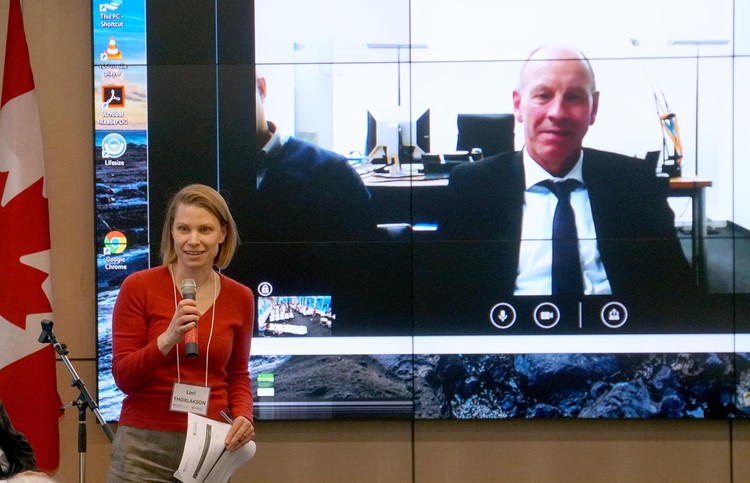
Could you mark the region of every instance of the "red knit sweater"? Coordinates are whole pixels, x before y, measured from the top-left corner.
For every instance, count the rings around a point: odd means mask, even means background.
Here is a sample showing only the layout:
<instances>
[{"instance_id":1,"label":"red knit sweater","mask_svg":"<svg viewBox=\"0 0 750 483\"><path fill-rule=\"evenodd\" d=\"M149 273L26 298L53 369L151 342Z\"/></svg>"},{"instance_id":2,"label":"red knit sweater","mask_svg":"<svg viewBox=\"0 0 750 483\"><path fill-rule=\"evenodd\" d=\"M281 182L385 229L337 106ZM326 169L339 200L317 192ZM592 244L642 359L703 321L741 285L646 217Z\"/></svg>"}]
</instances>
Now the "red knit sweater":
<instances>
[{"instance_id":1,"label":"red knit sweater","mask_svg":"<svg viewBox=\"0 0 750 483\"><path fill-rule=\"evenodd\" d=\"M116 384L125 394L119 421L123 425L166 431L187 431L187 414L169 411L173 386L178 377L176 351L180 352L180 383L204 386L206 379L206 357L208 356L208 384L211 389L207 418L223 421L218 411L229 407L233 416L244 416L252 421L252 396L248 365L254 317L254 299L250 289L227 277L220 274L221 289L213 308L216 312L213 331L211 336L212 309L207 310L198 321L199 356L192 360L184 357L184 342L174 347L165 358L158 348L157 337L166 330L175 312L175 288L168 267L161 266L132 274L126 278L121 287L114 307L112 323L113 349L112 371ZM182 298L177 290L177 301Z\"/></svg>"}]
</instances>

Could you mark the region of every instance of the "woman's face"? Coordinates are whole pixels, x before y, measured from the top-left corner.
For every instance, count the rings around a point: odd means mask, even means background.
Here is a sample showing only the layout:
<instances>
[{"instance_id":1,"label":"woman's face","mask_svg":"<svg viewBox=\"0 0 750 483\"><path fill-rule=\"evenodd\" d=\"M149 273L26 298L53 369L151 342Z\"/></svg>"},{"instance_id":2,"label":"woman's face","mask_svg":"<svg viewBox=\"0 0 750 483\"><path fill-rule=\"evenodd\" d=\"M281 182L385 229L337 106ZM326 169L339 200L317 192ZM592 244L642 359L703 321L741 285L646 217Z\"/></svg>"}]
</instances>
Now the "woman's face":
<instances>
[{"instance_id":1,"label":"woman's face","mask_svg":"<svg viewBox=\"0 0 750 483\"><path fill-rule=\"evenodd\" d=\"M214 215L204 208L193 205L178 204L171 230L175 252L177 256L177 263L191 270L211 268L219 252L220 245L226 239L226 229Z\"/></svg>"}]
</instances>

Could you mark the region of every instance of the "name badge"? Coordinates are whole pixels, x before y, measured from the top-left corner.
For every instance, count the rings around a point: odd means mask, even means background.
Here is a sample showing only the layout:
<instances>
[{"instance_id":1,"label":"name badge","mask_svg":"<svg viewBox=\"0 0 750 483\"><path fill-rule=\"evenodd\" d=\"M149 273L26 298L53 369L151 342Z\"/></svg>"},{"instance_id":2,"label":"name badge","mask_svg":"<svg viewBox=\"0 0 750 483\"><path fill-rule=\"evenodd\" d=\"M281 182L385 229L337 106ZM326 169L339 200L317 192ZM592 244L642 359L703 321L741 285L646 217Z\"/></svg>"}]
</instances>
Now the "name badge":
<instances>
[{"instance_id":1,"label":"name badge","mask_svg":"<svg viewBox=\"0 0 750 483\"><path fill-rule=\"evenodd\" d=\"M208 411L208 405L210 394L210 388L206 387L192 385L179 383L175 383L173 389L170 410L175 412L194 413L199 415L206 416Z\"/></svg>"}]
</instances>

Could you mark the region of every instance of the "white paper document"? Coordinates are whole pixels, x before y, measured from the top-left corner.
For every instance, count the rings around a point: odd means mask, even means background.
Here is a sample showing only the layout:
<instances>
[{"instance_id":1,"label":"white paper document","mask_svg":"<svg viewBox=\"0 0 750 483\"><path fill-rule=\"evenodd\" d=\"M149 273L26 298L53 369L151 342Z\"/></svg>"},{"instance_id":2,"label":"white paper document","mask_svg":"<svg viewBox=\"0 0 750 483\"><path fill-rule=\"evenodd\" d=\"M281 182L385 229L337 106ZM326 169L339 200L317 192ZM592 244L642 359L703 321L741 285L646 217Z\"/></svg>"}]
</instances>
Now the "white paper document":
<instances>
[{"instance_id":1,"label":"white paper document","mask_svg":"<svg viewBox=\"0 0 750 483\"><path fill-rule=\"evenodd\" d=\"M186 483L200 483L205 482L225 483L237 469L252 458L256 451L255 441L251 441L232 453L226 450L224 442L230 428L229 424L212 420L189 412L187 437L180 465L174 476L179 480Z\"/></svg>"}]
</instances>

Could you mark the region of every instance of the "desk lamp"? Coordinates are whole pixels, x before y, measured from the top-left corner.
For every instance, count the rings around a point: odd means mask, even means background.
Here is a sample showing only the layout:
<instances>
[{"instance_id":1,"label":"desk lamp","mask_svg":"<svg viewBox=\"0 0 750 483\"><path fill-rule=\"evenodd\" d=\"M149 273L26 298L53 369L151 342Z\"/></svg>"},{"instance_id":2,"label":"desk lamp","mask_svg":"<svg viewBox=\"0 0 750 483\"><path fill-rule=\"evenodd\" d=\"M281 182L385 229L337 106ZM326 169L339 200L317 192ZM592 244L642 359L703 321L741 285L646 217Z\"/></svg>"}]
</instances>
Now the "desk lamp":
<instances>
[{"instance_id":1,"label":"desk lamp","mask_svg":"<svg viewBox=\"0 0 750 483\"><path fill-rule=\"evenodd\" d=\"M700 70L700 47L706 45L725 45L729 43L729 40L715 39L681 39L679 40L670 40L668 45L694 45L696 49L696 79L695 84L696 88L695 95L695 165L694 173L698 177L698 168L699 116L699 92Z\"/></svg>"}]
</instances>

